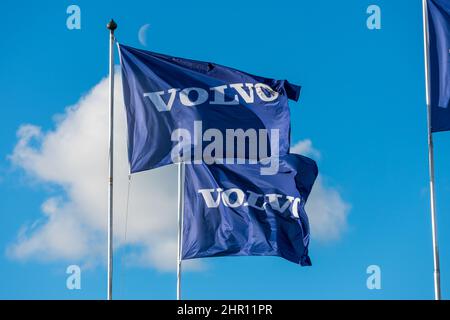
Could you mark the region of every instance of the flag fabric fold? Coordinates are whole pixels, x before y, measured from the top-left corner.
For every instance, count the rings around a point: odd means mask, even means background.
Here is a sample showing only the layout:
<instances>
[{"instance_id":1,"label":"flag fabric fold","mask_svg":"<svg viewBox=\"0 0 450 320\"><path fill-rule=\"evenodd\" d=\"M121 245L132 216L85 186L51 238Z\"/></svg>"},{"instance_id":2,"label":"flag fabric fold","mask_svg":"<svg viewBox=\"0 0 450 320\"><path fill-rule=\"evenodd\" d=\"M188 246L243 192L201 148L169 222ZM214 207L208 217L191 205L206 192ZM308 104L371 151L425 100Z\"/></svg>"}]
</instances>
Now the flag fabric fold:
<instances>
[{"instance_id":1,"label":"flag fabric fold","mask_svg":"<svg viewBox=\"0 0 450 320\"><path fill-rule=\"evenodd\" d=\"M279 154L283 155L289 152L290 142L290 116L288 100L298 100L301 88L284 80L276 80L253 75L231 68L212 63L179 58L137 49L119 44L121 62L123 87L128 129L128 154L131 173L150 169L176 162L172 152L181 144L203 148L207 145L202 136L209 128L225 136L227 130L256 130L268 141L273 137L272 128L279 131ZM193 139L179 138L176 133L191 134ZM258 155L256 161L272 154L270 149L266 154Z\"/></svg>"},{"instance_id":2,"label":"flag fabric fold","mask_svg":"<svg viewBox=\"0 0 450 320\"><path fill-rule=\"evenodd\" d=\"M186 165L184 199L182 259L188 259L218 256L279 256L303 266L312 265L308 253L308 247L310 235L308 218L304 207L318 173L317 165L312 159L294 154L289 154L280 158L279 174L268 176L260 176L259 165L197 164Z\"/></svg>"},{"instance_id":3,"label":"flag fabric fold","mask_svg":"<svg viewBox=\"0 0 450 320\"><path fill-rule=\"evenodd\" d=\"M430 88L431 106L431 132L446 131L450 130L450 1L446 0L427 0L428 10L429 53Z\"/></svg>"}]
</instances>

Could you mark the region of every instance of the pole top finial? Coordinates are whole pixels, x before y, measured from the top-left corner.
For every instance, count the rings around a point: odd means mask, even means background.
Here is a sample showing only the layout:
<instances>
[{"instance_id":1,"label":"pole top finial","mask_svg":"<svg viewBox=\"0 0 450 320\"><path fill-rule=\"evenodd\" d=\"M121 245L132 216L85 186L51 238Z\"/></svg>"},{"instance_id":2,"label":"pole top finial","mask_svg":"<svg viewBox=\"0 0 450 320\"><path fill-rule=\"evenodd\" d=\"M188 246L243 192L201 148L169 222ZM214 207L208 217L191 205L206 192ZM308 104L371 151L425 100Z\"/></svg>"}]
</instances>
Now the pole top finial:
<instances>
[{"instance_id":1,"label":"pole top finial","mask_svg":"<svg viewBox=\"0 0 450 320\"><path fill-rule=\"evenodd\" d=\"M117 24L116 23L112 18L108 24L107 23L107 27L111 32L115 32L113 31L117 28Z\"/></svg>"}]
</instances>

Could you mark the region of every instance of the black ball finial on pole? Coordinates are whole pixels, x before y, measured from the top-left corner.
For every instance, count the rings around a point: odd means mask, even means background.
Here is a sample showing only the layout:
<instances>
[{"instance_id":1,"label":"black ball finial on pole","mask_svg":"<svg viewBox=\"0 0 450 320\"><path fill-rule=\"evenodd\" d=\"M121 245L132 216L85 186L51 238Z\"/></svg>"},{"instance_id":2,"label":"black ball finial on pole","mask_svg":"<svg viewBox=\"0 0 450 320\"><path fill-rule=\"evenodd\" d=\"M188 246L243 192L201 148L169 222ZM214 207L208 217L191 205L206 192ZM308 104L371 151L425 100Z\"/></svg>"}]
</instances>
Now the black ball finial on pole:
<instances>
[{"instance_id":1,"label":"black ball finial on pole","mask_svg":"<svg viewBox=\"0 0 450 320\"><path fill-rule=\"evenodd\" d=\"M117 27L117 24L116 23L112 18L108 24L107 23L107 28L112 32L110 33L114 33L114 31Z\"/></svg>"},{"instance_id":2,"label":"black ball finial on pole","mask_svg":"<svg viewBox=\"0 0 450 320\"><path fill-rule=\"evenodd\" d=\"M107 256L108 258L107 275L108 280L107 285L107 300L112 300L113 289L113 178L114 132L113 128L114 120L114 44L115 40L114 31L117 27L117 25L113 19L106 26L110 30L109 39L109 111L109 173L108 196L108 247Z\"/></svg>"}]
</instances>

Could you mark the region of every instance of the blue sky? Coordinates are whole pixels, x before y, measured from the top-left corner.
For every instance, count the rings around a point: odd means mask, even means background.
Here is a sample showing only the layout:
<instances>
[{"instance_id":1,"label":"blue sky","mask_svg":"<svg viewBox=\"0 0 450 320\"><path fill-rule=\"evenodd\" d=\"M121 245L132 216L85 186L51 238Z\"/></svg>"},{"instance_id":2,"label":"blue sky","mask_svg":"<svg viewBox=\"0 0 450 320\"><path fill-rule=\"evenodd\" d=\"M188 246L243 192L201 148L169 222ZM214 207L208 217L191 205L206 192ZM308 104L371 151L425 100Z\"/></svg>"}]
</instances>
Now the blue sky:
<instances>
[{"instance_id":1,"label":"blue sky","mask_svg":"<svg viewBox=\"0 0 450 320\"><path fill-rule=\"evenodd\" d=\"M172 55L215 62L269 77L288 79L303 86L301 99L292 105L292 142L310 139L320 154L319 168L328 187L334 189L351 208L346 217L346 226L337 237L323 241L312 236L310 251L313 266L305 269L276 257L249 257L205 259L200 270L186 271L183 277L183 296L188 299L246 298L255 299L433 299L431 229L429 215L428 175L421 2L404 0L294 1L271 2L267 1L188 2L122 1L41 1L24 4L6 0L0 13L2 36L0 67L1 108L0 171L0 298L37 299L104 299L106 291L106 268L103 262L90 264L79 257L41 257L34 255L18 257L10 252L24 226L47 223L40 207L48 197L68 198L66 184L35 177L25 168L15 165L10 156L20 139L15 134L24 123L39 126L43 132L54 130L67 106L74 105L108 74L108 35L105 25L112 16L118 23L117 38L122 43ZM115 260L115 297L125 299L175 299L176 274L151 264L127 263L133 248L127 245L118 250ZM435 134L437 204L443 297L450 297L450 214L450 171L446 165L450 160L450 133ZM71 264L82 264L82 290L67 290L65 268ZM369 290L366 286L366 267L377 264L381 268L382 290ZM381 30L368 30L366 8L372 4L380 5L382 18ZM68 30L66 9L71 3L81 7L81 30ZM138 29L149 23L146 48L138 40Z\"/></svg>"}]
</instances>

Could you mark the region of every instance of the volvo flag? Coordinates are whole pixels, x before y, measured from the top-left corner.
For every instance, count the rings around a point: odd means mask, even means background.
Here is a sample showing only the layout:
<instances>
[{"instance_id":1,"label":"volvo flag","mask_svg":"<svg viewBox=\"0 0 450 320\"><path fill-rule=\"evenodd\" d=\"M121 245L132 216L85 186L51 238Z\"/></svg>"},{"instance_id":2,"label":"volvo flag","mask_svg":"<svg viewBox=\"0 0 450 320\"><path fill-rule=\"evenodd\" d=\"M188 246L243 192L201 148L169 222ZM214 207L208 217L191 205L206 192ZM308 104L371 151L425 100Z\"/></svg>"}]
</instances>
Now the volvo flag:
<instances>
[{"instance_id":1,"label":"volvo flag","mask_svg":"<svg viewBox=\"0 0 450 320\"><path fill-rule=\"evenodd\" d=\"M316 162L306 157L294 154L290 154L280 158L279 172L275 175L263 176L259 174L258 165L194 164L186 165L183 225L182 259L187 259L218 256L279 256L303 266L312 265L308 253L309 236L310 236L308 219L304 207L307 199L318 173Z\"/></svg>"},{"instance_id":2,"label":"volvo flag","mask_svg":"<svg viewBox=\"0 0 450 320\"><path fill-rule=\"evenodd\" d=\"M121 58L122 78L128 128L128 147L130 168L132 173L150 169L176 162L183 161L188 163L192 160L199 162L214 163L216 159L251 159L255 162L268 157L287 154L290 146L290 114L287 99L298 100L300 87L283 80L276 80L253 75L217 64L173 57L120 45L119 49Z\"/></svg>"},{"instance_id":3,"label":"volvo flag","mask_svg":"<svg viewBox=\"0 0 450 320\"><path fill-rule=\"evenodd\" d=\"M429 41L430 84L431 102L431 129L433 132L450 130L450 0L428 0L428 19Z\"/></svg>"}]
</instances>

